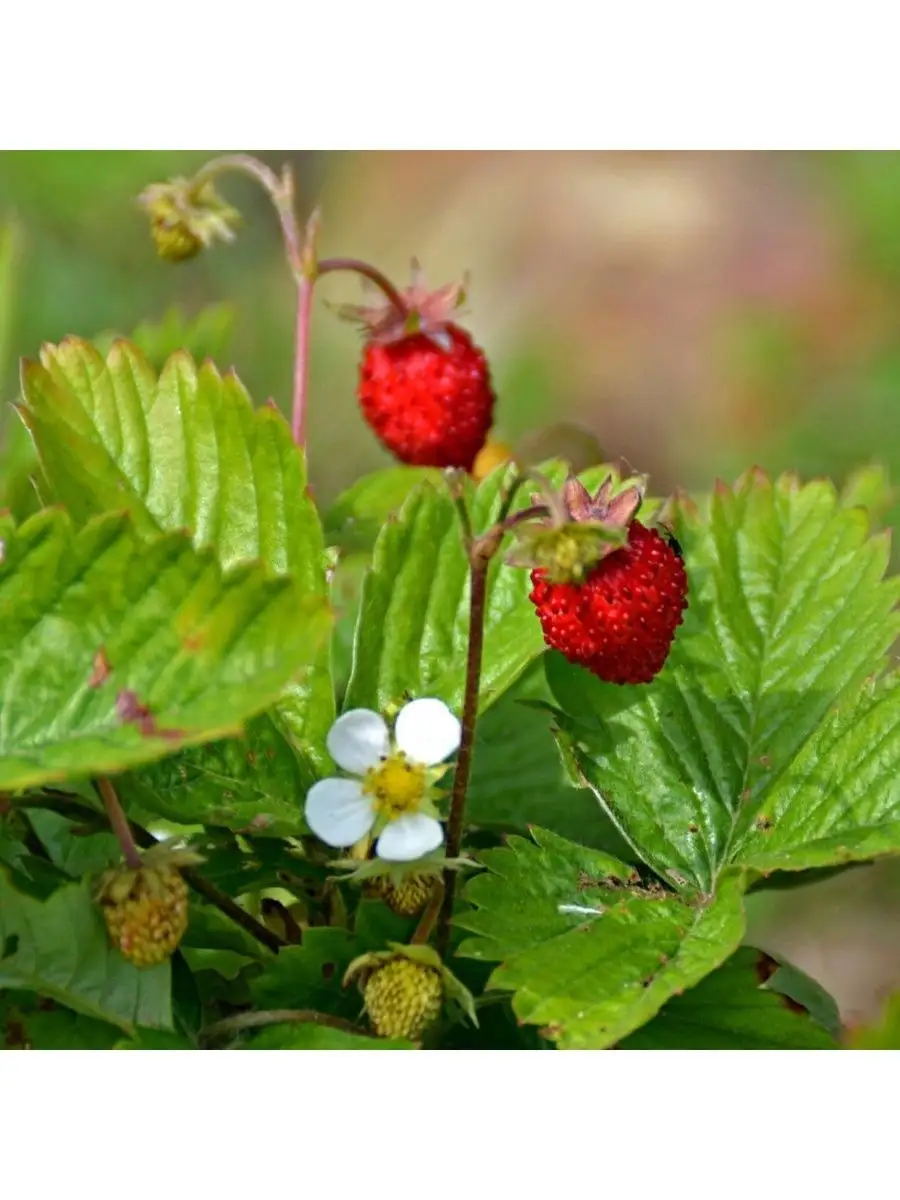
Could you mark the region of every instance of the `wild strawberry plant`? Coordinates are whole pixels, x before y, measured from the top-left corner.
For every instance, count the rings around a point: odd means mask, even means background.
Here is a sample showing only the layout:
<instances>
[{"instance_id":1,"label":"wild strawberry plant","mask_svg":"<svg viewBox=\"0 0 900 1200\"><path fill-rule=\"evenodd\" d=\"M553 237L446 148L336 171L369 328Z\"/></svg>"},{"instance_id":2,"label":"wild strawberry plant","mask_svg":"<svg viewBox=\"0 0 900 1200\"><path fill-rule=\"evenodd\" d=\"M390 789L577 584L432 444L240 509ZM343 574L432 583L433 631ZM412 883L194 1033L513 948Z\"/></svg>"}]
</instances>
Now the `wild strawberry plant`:
<instances>
[{"instance_id":1,"label":"wild strawberry plant","mask_svg":"<svg viewBox=\"0 0 900 1200\"><path fill-rule=\"evenodd\" d=\"M745 898L753 888L785 886L900 850L900 687L888 656L898 633L900 582L888 576L888 537L872 526L885 481L863 470L846 489L753 471L695 496L653 497L646 480L601 464L575 477L564 462L518 463L487 440L496 404L486 356L457 321L462 289L399 288L365 262L317 257L317 217L300 229L290 179L243 155L213 160L196 178L152 185L142 197L159 254L177 261L234 236L240 219L216 188L229 170L250 174L274 200L298 292L292 421L271 405L255 406L236 376L200 359L212 343L221 358L221 315L140 327L131 338L66 339L22 365L18 412L36 457L22 456L38 498L0 517L0 1029L7 1048L835 1048L843 1042L835 1003L808 976L745 943ZM322 513L306 485L307 366L315 280L332 271L358 272L381 292L380 303L346 313L362 323L360 413L401 464L361 480Z\"/></svg>"}]
</instances>

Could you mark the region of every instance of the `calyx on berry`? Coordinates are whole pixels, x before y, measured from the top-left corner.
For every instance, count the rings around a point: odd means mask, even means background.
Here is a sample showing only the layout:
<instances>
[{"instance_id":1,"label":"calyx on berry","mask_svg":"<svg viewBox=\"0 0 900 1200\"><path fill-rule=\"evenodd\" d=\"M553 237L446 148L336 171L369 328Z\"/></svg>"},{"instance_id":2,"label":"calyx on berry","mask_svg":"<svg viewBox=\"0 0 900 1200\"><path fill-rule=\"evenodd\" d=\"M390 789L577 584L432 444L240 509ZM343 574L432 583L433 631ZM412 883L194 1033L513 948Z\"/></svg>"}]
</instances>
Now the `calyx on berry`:
<instances>
[{"instance_id":1,"label":"calyx on berry","mask_svg":"<svg viewBox=\"0 0 900 1200\"><path fill-rule=\"evenodd\" d=\"M560 492L553 491L548 485L532 496L533 506L546 509L547 516L516 527L517 545L508 559L509 565L543 570L549 583L582 584L593 568L608 555L624 545L628 537L628 528L643 503L646 480L637 477L616 493L612 475L608 475L592 497L578 478L570 474Z\"/></svg>"},{"instance_id":2,"label":"calyx on berry","mask_svg":"<svg viewBox=\"0 0 900 1200\"><path fill-rule=\"evenodd\" d=\"M400 291L405 307L401 310L389 300L383 299L371 305L341 305L338 311L341 317L361 326L369 343L386 345L417 334L424 335L442 350L449 352L452 344L447 328L465 302L467 281L447 284L433 291L427 289L424 272L415 258L412 262L412 281L409 287Z\"/></svg>"},{"instance_id":3,"label":"calyx on berry","mask_svg":"<svg viewBox=\"0 0 900 1200\"><path fill-rule=\"evenodd\" d=\"M478 1027L473 995L446 967L435 949L428 945L405 945L389 941L388 950L367 953L352 961L344 974L344 987L355 981L359 986L370 1021L376 1033L384 1037L398 1037L419 1041L437 1019L444 1004L451 1004Z\"/></svg>"},{"instance_id":4,"label":"calyx on berry","mask_svg":"<svg viewBox=\"0 0 900 1200\"><path fill-rule=\"evenodd\" d=\"M221 198L210 179L192 180L176 178L166 182L152 184L138 197L138 202L150 219L152 236L160 257L173 261L182 261L192 258L216 242L232 242L241 223L240 213Z\"/></svg>"}]
</instances>

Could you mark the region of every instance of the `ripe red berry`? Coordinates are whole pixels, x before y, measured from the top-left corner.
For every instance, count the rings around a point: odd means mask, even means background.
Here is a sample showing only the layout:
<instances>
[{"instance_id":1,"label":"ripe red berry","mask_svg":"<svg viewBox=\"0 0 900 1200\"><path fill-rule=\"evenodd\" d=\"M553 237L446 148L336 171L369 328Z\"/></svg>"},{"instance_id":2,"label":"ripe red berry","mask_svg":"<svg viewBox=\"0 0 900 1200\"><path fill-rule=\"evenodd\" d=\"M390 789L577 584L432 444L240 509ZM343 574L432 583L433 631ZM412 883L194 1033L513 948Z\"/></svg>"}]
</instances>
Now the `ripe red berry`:
<instances>
[{"instance_id":1,"label":"ripe red berry","mask_svg":"<svg viewBox=\"0 0 900 1200\"><path fill-rule=\"evenodd\" d=\"M674 547L656 532L633 519L628 527L628 543L598 561L581 584L549 582L545 569L533 569L531 576L533 587L530 597L537 610L546 643L564 654L569 661L583 666L606 682L621 684L650 683L662 669L687 603L687 579L681 558Z\"/></svg>"},{"instance_id":2,"label":"ripe red berry","mask_svg":"<svg viewBox=\"0 0 900 1200\"><path fill-rule=\"evenodd\" d=\"M412 465L471 470L491 427L495 399L485 356L464 330L454 324L445 323L439 340L420 332L391 342L370 341L364 346L358 396L363 415L382 443L402 462Z\"/></svg>"}]
</instances>

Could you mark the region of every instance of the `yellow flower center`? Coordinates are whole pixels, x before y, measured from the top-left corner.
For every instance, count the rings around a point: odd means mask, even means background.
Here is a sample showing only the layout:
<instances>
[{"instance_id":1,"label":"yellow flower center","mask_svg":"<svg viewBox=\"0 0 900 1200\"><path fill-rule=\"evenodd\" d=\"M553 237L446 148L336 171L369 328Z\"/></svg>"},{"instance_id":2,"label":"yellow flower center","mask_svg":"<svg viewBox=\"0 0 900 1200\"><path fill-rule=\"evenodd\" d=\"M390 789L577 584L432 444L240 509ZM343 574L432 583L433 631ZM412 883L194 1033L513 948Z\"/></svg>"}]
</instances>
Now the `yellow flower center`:
<instances>
[{"instance_id":1,"label":"yellow flower center","mask_svg":"<svg viewBox=\"0 0 900 1200\"><path fill-rule=\"evenodd\" d=\"M417 810L426 790L426 767L409 761L401 751L388 757L379 766L368 769L363 782L363 791L374 797L376 810L392 820L408 812Z\"/></svg>"}]
</instances>

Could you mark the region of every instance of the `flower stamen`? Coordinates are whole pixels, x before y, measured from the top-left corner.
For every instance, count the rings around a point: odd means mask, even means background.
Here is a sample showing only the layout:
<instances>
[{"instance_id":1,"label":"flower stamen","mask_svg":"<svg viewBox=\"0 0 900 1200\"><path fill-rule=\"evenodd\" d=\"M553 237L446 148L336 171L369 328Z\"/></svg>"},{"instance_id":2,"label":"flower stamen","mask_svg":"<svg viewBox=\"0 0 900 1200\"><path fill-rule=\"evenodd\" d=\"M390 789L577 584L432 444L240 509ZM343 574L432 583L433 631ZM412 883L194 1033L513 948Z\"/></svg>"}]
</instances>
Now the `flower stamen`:
<instances>
[{"instance_id":1,"label":"flower stamen","mask_svg":"<svg viewBox=\"0 0 900 1200\"><path fill-rule=\"evenodd\" d=\"M374 798L376 810L390 821L406 813L417 811L427 789L427 769L422 765L412 762L400 751L385 758L379 765L368 770L363 779L363 791Z\"/></svg>"}]
</instances>

